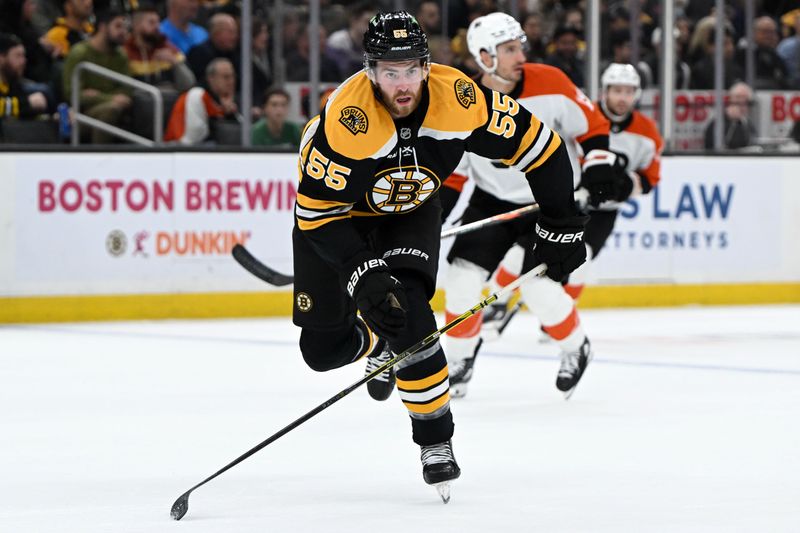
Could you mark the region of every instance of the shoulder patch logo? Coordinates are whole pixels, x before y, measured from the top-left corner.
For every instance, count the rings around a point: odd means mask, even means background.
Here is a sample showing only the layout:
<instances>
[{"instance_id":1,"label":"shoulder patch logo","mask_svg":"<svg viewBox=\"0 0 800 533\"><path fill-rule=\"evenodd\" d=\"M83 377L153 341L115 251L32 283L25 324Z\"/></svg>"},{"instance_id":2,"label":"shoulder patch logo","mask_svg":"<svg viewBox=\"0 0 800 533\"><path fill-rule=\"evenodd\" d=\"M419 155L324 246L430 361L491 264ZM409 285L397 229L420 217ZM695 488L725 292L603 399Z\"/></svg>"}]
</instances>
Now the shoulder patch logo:
<instances>
[{"instance_id":1,"label":"shoulder patch logo","mask_svg":"<svg viewBox=\"0 0 800 533\"><path fill-rule=\"evenodd\" d=\"M354 136L360 133L366 134L368 129L368 120L365 112L359 108L354 106L349 106L342 109L339 122L345 126Z\"/></svg>"},{"instance_id":2,"label":"shoulder patch logo","mask_svg":"<svg viewBox=\"0 0 800 533\"><path fill-rule=\"evenodd\" d=\"M454 86L455 94L460 104L465 108L469 108L471 105L476 103L476 90L474 84L462 78L456 80Z\"/></svg>"}]
</instances>

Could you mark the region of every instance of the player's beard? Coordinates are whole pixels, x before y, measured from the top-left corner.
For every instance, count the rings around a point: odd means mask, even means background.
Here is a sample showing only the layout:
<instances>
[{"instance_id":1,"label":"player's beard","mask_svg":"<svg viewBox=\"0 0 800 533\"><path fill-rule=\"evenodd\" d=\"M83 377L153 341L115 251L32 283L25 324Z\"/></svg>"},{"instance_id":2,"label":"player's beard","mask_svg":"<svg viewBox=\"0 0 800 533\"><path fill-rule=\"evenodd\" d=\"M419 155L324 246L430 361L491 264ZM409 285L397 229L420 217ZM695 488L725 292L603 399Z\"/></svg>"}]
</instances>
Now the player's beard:
<instances>
[{"instance_id":1,"label":"player's beard","mask_svg":"<svg viewBox=\"0 0 800 533\"><path fill-rule=\"evenodd\" d=\"M384 103L389 110L393 118L402 118L411 114L418 106L421 100L422 94L422 85L421 83L416 92L408 91L396 92L390 96L381 88L381 95ZM402 106L402 107L396 104L395 100L402 96L411 97L412 100L410 104Z\"/></svg>"},{"instance_id":2,"label":"player's beard","mask_svg":"<svg viewBox=\"0 0 800 533\"><path fill-rule=\"evenodd\" d=\"M628 105L623 101L619 101L615 102L607 101L607 105L610 111L615 114L619 116L626 116L631 112L633 105Z\"/></svg>"}]
</instances>

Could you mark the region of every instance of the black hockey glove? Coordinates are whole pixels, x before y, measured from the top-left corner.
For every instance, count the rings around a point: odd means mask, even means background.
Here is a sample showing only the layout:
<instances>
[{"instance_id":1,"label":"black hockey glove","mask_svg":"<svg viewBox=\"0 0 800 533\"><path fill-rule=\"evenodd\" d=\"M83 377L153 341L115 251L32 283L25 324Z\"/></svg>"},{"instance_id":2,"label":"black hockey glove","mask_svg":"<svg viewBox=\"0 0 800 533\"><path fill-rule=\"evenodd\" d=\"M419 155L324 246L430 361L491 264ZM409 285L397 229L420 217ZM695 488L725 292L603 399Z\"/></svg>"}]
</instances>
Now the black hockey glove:
<instances>
[{"instance_id":1,"label":"black hockey glove","mask_svg":"<svg viewBox=\"0 0 800 533\"><path fill-rule=\"evenodd\" d=\"M538 263L546 263L548 267L545 275L557 282L561 282L570 273L580 266L586 259L586 250L584 242L584 231L588 216L577 216L555 219L541 215L536 225L536 236L533 254Z\"/></svg>"},{"instance_id":2,"label":"black hockey glove","mask_svg":"<svg viewBox=\"0 0 800 533\"><path fill-rule=\"evenodd\" d=\"M590 195L589 203L595 207L606 201L623 201L630 195L632 184L625 171L627 164L627 157L622 154L599 149L595 149L586 154L582 167L582 176L580 186L588 191Z\"/></svg>"},{"instance_id":3,"label":"black hockey glove","mask_svg":"<svg viewBox=\"0 0 800 533\"><path fill-rule=\"evenodd\" d=\"M346 283L346 289L354 301L363 319L370 328L380 337L387 340L394 340L404 330L406 323L406 313L408 306L404 289L398 280L392 276L386 263L381 259L365 255L354 261L352 273Z\"/></svg>"}]
</instances>

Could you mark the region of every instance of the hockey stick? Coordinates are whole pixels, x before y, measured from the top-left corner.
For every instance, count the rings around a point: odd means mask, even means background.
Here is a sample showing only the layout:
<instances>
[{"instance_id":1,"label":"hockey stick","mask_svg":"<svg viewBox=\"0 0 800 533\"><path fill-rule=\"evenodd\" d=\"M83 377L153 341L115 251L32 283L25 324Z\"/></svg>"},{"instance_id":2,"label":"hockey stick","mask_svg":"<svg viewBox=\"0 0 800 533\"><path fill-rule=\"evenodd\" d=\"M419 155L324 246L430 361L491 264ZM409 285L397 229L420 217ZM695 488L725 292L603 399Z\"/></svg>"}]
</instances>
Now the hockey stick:
<instances>
[{"instance_id":1,"label":"hockey stick","mask_svg":"<svg viewBox=\"0 0 800 533\"><path fill-rule=\"evenodd\" d=\"M283 274L272 269L257 259L241 244L238 243L233 246L232 253L233 257L242 267L255 276L265 282L274 286L283 286L292 284L295 276Z\"/></svg>"},{"instance_id":2,"label":"hockey stick","mask_svg":"<svg viewBox=\"0 0 800 533\"><path fill-rule=\"evenodd\" d=\"M442 232L441 237L443 239L474 231L486 227L513 220L532 213L538 212L539 208L538 204L534 203L529 205L507 212L469 223L451 228Z\"/></svg>"},{"instance_id":3,"label":"hockey stick","mask_svg":"<svg viewBox=\"0 0 800 533\"><path fill-rule=\"evenodd\" d=\"M256 277L274 286L285 286L293 283L294 276L280 273L260 261L254 256L242 245L237 243L232 250L233 257L242 267ZM443 239L456 236L460 234L473 231L497 224L516 219L539 210L538 204L536 203L467 224L451 228L442 232L441 237Z\"/></svg>"},{"instance_id":4,"label":"hockey stick","mask_svg":"<svg viewBox=\"0 0 800 533\"><path fill-rule=\"evenodd\" d=\"M540 264L497 292L492 294L482 301L447 324L380 366L372 372L289 424L224 467L183 493L172 505L170 513L173 520L179 520L188 512L188 498L193 491L240 463L318 414L391 367L437 341L440 337L504 295L532 277L543 275L547 268L545 264Z\"/></svg>"}]
</instances>

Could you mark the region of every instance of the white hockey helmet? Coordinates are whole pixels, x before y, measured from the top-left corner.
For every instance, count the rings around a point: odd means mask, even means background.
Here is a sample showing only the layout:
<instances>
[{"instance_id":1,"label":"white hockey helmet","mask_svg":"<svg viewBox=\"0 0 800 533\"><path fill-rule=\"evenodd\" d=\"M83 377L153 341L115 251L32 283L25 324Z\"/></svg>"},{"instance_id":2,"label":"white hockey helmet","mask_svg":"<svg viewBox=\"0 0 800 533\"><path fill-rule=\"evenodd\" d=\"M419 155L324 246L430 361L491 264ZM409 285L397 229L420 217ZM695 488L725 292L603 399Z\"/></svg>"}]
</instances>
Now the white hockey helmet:
<instances>
[{"instance_id":1,"label":"white hockey helmet","mask_svg":"<svg viewBox=\"0 0 800 533\"><path fill-rule=\"evenodd\" d=\"M642 93L640 76L633 65L620 63L611 63L605 70L601 77L601 86L604 93L610 85L618 85L635 87L636 91L635 96L635 101L638 101Z\"/></svg>"},{"instance_id":2,"label":"white hockey helmet","mask_svg":"<svg viewBox=\"0 0 800 533\"><path fill-rule=\"evenodd\" d=\"M510 15L500 12L496 12L474 19L470 25L467 34L467 43L469 51L481 68L489 74L494 74L497 68L497 46L503 43L519 39L523 44L527 42L527 37L519 23ZM481 58L482 49L491 55L493 61L491 67L486 67Z\"/></svg>"}]
</instances>

